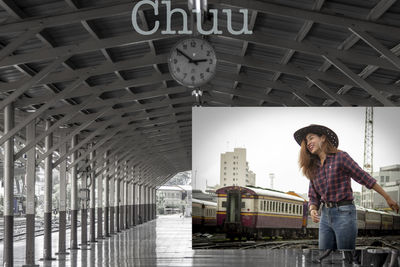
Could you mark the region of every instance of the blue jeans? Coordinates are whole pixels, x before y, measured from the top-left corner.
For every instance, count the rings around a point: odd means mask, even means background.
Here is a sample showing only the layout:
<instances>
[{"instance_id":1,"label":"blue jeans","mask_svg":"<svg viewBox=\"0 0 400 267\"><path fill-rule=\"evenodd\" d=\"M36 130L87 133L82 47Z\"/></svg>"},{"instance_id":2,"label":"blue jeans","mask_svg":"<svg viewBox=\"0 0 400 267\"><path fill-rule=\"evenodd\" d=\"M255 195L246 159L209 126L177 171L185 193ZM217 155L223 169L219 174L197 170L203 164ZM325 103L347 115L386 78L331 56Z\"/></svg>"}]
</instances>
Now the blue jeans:
<instances>
[{"instance_id":1,"label":"blue jeans","mask_svg":"<svg viewBox=\"0 0 400 267\"><path fill-rule=\"evenodd\" d=\"M320 220L319 229L319 249L355 249L355 243L357 235L357 215L355 205L351 204L337 207L329 208L323 206Z\"/></svg>"}]
</instances>

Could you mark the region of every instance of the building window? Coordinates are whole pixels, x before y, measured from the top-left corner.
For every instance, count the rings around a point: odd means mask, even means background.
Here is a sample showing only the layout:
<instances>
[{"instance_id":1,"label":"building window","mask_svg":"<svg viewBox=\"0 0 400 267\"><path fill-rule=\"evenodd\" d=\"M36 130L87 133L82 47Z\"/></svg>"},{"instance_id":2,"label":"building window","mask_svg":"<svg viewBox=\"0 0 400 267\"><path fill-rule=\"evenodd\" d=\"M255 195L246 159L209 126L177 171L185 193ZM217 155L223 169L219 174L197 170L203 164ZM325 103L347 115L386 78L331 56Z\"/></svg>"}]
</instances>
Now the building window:
<instances>
[{"instance_id":1,"label":"building window","mask_svg":"<svg viewBox=\"0 0 400 267\"><path fill-rule=\"evenodd\" d=\"M228 163L226 162L225 160L224 164Z\"/></svg>"},{"instance_id":2,"label":"building window","mask_svg":"<svg viewBox=\"0 0 400 267\"><path fill-rule=\"evenodd\" d=\"M389 176L386 176L386 182L389 182Z\"/></svg>"},{"instance_id":3,"label":"building window","mask_svg":"<svg viewBox=\"0 0 400 267\"><path fill-rule=\"evenodd\" d=\"M384 181L384 176L381 176L381 182L382 184L385 180Z\"/></svg>"},{"instance_id":4,"label":"building window","mask_svg":"<svg viewBox=\"0 0 400 267\"><path fill-rule=\"evenodd\" d=\"M224 172L224 175L226 175L226 172Z\"/></svg>"}]
</instances>

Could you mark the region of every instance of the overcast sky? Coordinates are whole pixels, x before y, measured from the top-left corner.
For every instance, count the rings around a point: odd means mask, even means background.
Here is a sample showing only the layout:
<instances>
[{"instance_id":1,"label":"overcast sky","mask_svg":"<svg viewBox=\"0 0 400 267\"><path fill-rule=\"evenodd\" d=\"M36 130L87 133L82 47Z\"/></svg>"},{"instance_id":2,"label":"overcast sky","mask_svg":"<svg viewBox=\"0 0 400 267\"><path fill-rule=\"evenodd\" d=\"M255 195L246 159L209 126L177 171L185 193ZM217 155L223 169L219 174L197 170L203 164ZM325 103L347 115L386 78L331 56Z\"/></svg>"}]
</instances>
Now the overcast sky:
<instances>
[{"instance_id":1,"label":"overcast sky","mask_svg":"<svg viewBox=\"0 0 400 267\"><path fill-rule=\"evenodd\" d=\"M233 147L243 147L247 149L247 159L250 169L256 173L256 186L270 187L269 173L275 173L274 189L285 191L293 191L305 194L308 190L308 179L303 176L299 170L298 159L300 147L293 138L293 133L300 128L313 124L319 124L324 125L335 131L339 138L339 149L346 151L361 166L363 165L365 108L336 108L332 107L324 108L295 108L273 107L227 108L195 107L193 111L193 126L192 139L193 145L192 182L193 188L205 189L207 180L208 185L219 184L220 154L229 151L233 151ZM400 164L400 108L382 108L374 107L374 152L373 163L374 171L378 171L380 167L396 164ZM361 191L361 186L352 180L353 191Z\"/></svg>"}]
</instances>

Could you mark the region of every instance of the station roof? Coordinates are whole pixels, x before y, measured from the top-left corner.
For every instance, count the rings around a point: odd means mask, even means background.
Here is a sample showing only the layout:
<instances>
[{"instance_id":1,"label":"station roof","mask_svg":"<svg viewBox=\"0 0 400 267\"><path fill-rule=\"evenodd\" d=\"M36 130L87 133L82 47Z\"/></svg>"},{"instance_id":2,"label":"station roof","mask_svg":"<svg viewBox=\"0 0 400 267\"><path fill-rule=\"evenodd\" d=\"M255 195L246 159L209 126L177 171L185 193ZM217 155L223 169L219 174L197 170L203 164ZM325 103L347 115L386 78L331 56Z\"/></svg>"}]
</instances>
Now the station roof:
<instances>
[{"instance_id":1,"label":"station roof","mask_svg":"<svg viewBox=\"0 0 400 267\"><path fill-rule=\"evenodd\" d=\"M192 90L184 87L174 81L169 72L167 59L170 50L177 41L188 36L160 34L160 30L165 28L165 6L160 4L158 17L150 5L144 5L138 10L139 26L150 29L158 19L161 29L152 35L142 35L134 31L132 25L132 9L139 1L125 0L0 0L0 71L1 109L13 101L16 108L16 124L15 133L21 140L25 139L24 127L35 118L38 123L38 136L44 137L49 131L45 132L43 120L53 119L55 143L70 139L72 135L79 133L80 171L88 166L83 160L92 147L99 153L109 151L111 156L119 154L119 159L135 162L142 176L151 179L149 183L159 186L177 172L191 169L191 110L194 105L211 106L398 106L400 102L400 2L395 0L208 0L208 8L221 10L226 7L232 10L233 27L240 27L244 16L238 11L242 8L249 10L248 26L254 33L250 35L234 35L227 32L226 17L221 11L218 21L223 34L204 36L216 50L218 63L216 76L211 82L200 88L203 94L198 98L192 95ZM172 7L188 10L188 1L172 1ZM171 22L174 28L182 27L182 16L174 15ZM205 16L205 23L212 23L212 16ZM55 162L60 163L60 155L55 155ZM15 155L22 158L23 151Z\"/></svg>"}]
</instances>

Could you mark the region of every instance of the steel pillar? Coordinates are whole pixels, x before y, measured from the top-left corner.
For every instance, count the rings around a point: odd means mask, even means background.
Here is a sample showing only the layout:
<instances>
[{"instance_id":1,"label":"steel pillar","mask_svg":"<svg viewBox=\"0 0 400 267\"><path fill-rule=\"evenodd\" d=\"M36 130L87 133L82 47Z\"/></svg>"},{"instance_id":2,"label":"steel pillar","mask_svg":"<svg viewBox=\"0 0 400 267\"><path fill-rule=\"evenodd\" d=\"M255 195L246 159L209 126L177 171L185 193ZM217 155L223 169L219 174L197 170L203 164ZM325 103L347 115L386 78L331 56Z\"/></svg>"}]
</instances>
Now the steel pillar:
<instances>
[{"instance_id":1,"label":"steel pillar","mask_svg":"<svg viewBox=\"0 0 400 267\"><path fill-rule=\"evenodd\" d=\"M95 194L96 182L95 172L92 172L90 176L91 180L90 189L90 242L96 242L95 216L96 196ZM93 159L95 155L95 151L91 152L89 157L91 161ZM94 162L90 164L90 169L93 170L95 169L95 165Z\"/></svg>"},{"instance_id":2,"label":"steel pillar","mask_svg":"<svg viewBox=\"0 0 400 267\"><path fill-rule=\"evenodd\" d=\"M87 231L87 218L88 220L87 201L88 201L86 197L87 195L85 190L85 192L83 197L81 193L81 196L80 200L81 202L81 246L85 248L88 244ZM81 191L87 189L87 181L89 177L87 176L88 174L82 176L81 187Z\"/></svg>"},{"instance_id":3,"label":"steel pillar","mask_svg":"<svg viewBox=\"0 0 400 267\"><path fill-rule=\"evenodd\" d=\"M70 248L73 249L78 249L77 225L78 209L78 191L77 174L77 170L76 165L71 167L71 237L70 235L71 241ZM73 138L72 136L71 147L72 149L77 145L78 139L76 134ZM77 156L77 152L76 151L72 153L71 158L72 163L76 160Z\"/></svg>"},{"instance_id":4,"label":"steel pillar","mask_svg":"<svg viewBox=\"0 0 400 267\"><path fill-rule=\"evenodd\" d=\"M59 211L59 236L58 245L59 249L56 255L70 254L66 250L66 203L67 181L67 162L65 159L60 165L59 174L60 172L60 188ZM67 153L67 143L65 142L60 148L60 154L63 155ZM62 135L64 138L66 135L66 131Z\"/></svg>"},{"instance_id":5,"label":"steel pillar","mask_svg":"<svg viewBox=\"0 0 400 267\"><path fill-rule=\"evenodd\" d=\"M53 178L52 173L52 159L53 155L51 152L44 160L44 176L45 184L44 207L44 234L43 243L44 247L43 252L43 256L42 260L55 260L55 258L52 258L51 232L52 226L52 191L53 187L52 182ZM52 147L53 143L53 134L50 134L45 137L45 150L48 151ZM45 129L48 130L51 126L51 121L46 119L46 124Z\"/></svg>"},{"instance_id":6,"label":"steel pillar","mask_svg":"<svg viewBox=\"0 0 400 267\"><path fill-rule=\"evenodd\" d=\"M114 215L114 211L115 193L115 179L114 175L110 175L109 184L110 182L110 192L109 196L110 206L110 234L114 234L114 220L115 222ZM115 161L114 163L114 168L115 166Z\"/></svg>"},{"instance_id":7,"label":"steel pillar","mask_svg":"<svg viewBox=\"0 0 400 267\"><path fill-rule=\"evenodd\" d=\"M98 175L97 190L97 238L100 239L104 239L103 232L103 192L102 194L103 188L103 181L104 181L102 172Z\"/></svg>"},{"instance_id":8,"label":"steel pillar","mask_svg":"<svg viewBox=\"0 0 400 267\"><path fill-rule=\"evenodd\" d=\"M110 237L110 229L109 225L110 219L109 220L110 208L110 179L107 173L108 173L109 160L106 158L108 158L108 154L107 151L104 155L104 156L106 160L104 163L104 166L107 167L104 172L105 186L105 208L104 221L105 237Z\"/></svg>"},{"instance_id":9,"label":"steel pillar","mask_svg":"<svg viewBox=\"0 0 400 267\"><path fill-rule=\"evenodd\" d=\"M13 215L14 181L14 138L12 137L4 143L4 222L3 257L3 266L8 267L13 267ZM13 103L12 103L4 107L4 134L10 131L14 126L14 110Z\"/></svg>"},{"instance_id":10,"label":"steel pillar","mask_svg":"<svg viewBox=\"0 0 400 267\"><path fill-rule=\"evenodd\" d=\"M25 181L26 189L26 236L25 263L23 266L27 267L40 266L35 264L35 199L35 190L36 166L35 162L36 158L36 153L35 146L27 152L26 171ZM26 130L26 143L28 143L35 139L36 127L35 120L27 125Z\"/></svg>"}]
</instances>

